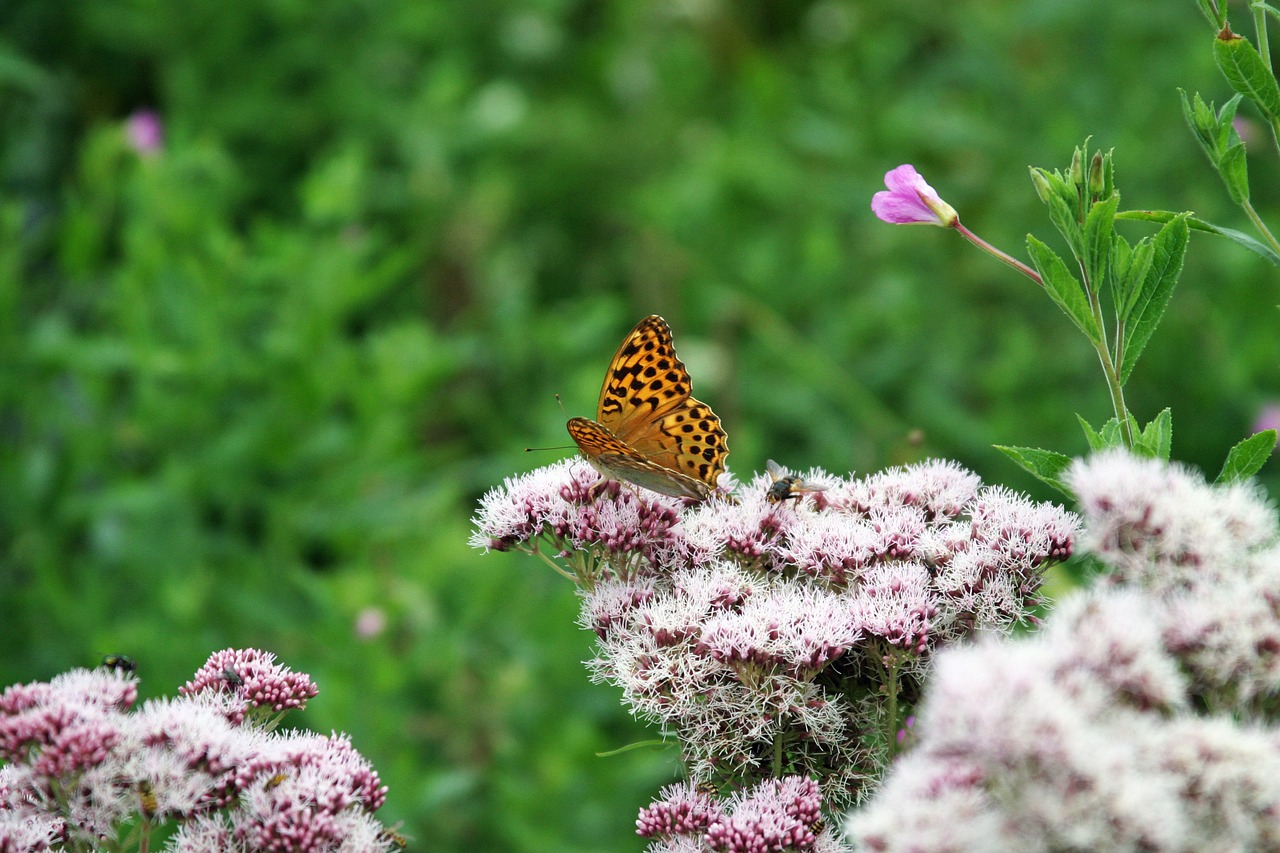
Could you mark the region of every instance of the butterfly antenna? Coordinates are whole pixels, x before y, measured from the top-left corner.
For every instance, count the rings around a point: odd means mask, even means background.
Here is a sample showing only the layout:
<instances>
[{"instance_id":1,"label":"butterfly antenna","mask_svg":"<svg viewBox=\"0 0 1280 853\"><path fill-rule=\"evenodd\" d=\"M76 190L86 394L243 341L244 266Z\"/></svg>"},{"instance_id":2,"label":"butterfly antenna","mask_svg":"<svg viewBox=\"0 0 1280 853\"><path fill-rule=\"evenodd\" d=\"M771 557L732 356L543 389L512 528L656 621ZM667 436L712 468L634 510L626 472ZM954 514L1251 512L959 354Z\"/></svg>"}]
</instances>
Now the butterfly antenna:
<instances>
[{"instance_id":1,"label":"butterfly antenna","mask_svg":"<svg viewBox=\"0 0 1280 853\"><path fill-rule=\"evenodd\" d=\"M562 411L567 416L567 411L564 406L563 401L560 394L556 393L554 396Z\"/></svg>"},{"instance_id":2,"label":"butterfly antenna","mask_svg":"<svg viewBox=\"0 0 1280 853\"><path fill-rule=\"evenodd\" d=\"M537 447L526 447L525 452L541 451L562 450L574 449L574 446L571 445L567 446Z\"/></svg>"}]
</instances>

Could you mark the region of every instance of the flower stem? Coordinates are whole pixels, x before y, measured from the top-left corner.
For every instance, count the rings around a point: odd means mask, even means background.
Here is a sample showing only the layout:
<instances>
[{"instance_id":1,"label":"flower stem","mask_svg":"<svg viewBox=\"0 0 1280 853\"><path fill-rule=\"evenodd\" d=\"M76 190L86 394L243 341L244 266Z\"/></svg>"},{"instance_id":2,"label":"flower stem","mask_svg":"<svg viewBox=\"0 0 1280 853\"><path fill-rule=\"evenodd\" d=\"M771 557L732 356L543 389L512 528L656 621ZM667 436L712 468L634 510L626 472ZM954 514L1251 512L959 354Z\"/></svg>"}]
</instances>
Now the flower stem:
<instances>
[{"instance_id":1,"label":"flower stem","mask_svg":"<svg viewBox=\"0 0 1280 853\"><path fill-rule=\"evenodd\" d=\"M898 675L899 667L896 655L891 662L885 664L885 670L886 676L885 687L887 694L887 714L888 724L886 732L888 744L888 751L891 758L897 755L900 750L897 734L899 729L899 718L898 701L899 688Z\"/></svg>"},{"instance_id":2,"label":"flower stem","mask_svg":"<svg viewBox=\"0 0 1280 853\"><path fill-rule=\"evenodd\" d=\"M1241 202L1241 207L1249 217L1260 234L1272 249L1280 255L1280 244L1259 216L1249 200L1246 199Z\"/></svg>"},{"instance_id":3,"label":"flower stem","mask_svg":"<svg viewBox=\"0 0 1280 853\"><path fill-rule=\"evenodd\" d=\"M1096 326L1101 331L1101 340L1092 342L1098 355L1111 398L1116 419L1126 448L1133 449L1135 442L1134 436L1123 392L1123 388L1116 365L1122 359L1125 343L1124 326L1117 325L1115 350L1116 354L1114 358L1107 344L1101 303L1097 288L1091 285L1085 265L1081 262L1080 267L1081 279Z\"/></svg>"},{"instance_id":4,"label":"flower stem","mask_svg":"<svg viewBox=\"0 0 1280 853\"><path fill-rule=\"evenodd\" d=\"M1024 263L1018 260L987 242L965 227L960 221L957 219L953 227L961 234L972 243L990 254L997 259L1022 273L1043 287L1043 282L1039 273Z\"/></svg>"},{"instance_id":5,"label":"flower stem","mask_svg":"<svg viewBox=\"0 0 1280 853\"><path fill-rule=\"evenodd\" d=\"M578 585L579 580L575 575L565 570L540 550L535 540L528 552L535 555L545 562L555 571L572 582Z\"/></svg>"},{"instance_id":6,"label":"flower stem","mask_svg":"<svg viewBox=\"0 0 1280 853\"><path fill-rule=\"evenodd\" d=\"M1258 41L1257 50L1268 72L1272 71L1272 64L1268 44L1268 35L1266 27L1266 2L1250 2L1250 7L1254 17L1254 23Z\"/></svg>"}]
</instances>

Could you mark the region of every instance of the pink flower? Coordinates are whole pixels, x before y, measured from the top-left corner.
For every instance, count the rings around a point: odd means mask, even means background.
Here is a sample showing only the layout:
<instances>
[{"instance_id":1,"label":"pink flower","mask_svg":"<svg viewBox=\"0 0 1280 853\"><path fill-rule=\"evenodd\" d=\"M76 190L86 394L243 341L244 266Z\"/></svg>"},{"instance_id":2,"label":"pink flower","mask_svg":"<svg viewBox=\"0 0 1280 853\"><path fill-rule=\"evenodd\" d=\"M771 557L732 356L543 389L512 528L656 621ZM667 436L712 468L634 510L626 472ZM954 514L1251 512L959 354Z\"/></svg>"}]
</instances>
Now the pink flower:
<instances>
[{"instance_id":1,"label":"pink flower","mask_svg":"<svg viewBox=\"0 0 1280 853\"><path fill-rule=\"evenodd\" d=\"M945 227L954 227L958 222L958 215L952 207L940 198L938 194L910 164L904 164L886 173L885 180L888 190L874 194L871 204L872 210L878 218L892 224L929 224Z\"/></svg>"},{"instance_id":2,"label":"pink flower","mask_svg":"<svg viewBox=\"0 0 1280 853\"><path fill-rule=\"evenodd\" d=\"M158 154L163 146L163 125L159 116L155 111L148 109L139 109L130 114L126 121L126 135L131 147L141 156L152 156Z\"/></svg>"},{"instance_id":3,"label":"pink flower","mask_svg":"<svg viewBox=\"0 0 1280 853\"><path fill-rule=\"evenodd\" d=\"M381 608L370 606L361 610L357 617L355 625L355 635L361 640L368 641L377 638L386 629L387 621L386 614Z\"/></svg>"},{"instance_id":4,"label":"pink flower","mask_svg":"<svg viewBox=\"0 0 1280 853\"><path fill-rule=\"evenodd\" d=\"M1259 409L1251 429L1252 434L1271 429L1280 430L1280 402L1270 401Z\"/></svg>"},{"instance_id":5,"label":"pink flower","mask_svg":"<svg viewBox=\"0 0 1280 853\"><path fill-rule=\"evenodd\" d=\"M316 697L318 690L305 673L295 673L287 667L277 664L273 654L255 649L226 649L212 654L192 680L178 690L181 695L192 696L204 692L227 693L239 701L229 709L229 720L238 725L243 721L245 714L256 708L264 708L277 713L288 710L305 708L307 700Z\"/></svg>"}]
</instances>

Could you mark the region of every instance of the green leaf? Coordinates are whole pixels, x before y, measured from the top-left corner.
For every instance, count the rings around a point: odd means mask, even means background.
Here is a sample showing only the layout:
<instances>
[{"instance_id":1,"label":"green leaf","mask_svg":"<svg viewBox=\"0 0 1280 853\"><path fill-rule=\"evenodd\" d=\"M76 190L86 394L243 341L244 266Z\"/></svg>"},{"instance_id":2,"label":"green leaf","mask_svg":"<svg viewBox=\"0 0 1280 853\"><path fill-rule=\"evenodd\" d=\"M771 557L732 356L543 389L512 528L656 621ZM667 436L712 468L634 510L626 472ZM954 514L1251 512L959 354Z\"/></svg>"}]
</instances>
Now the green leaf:
<instances>
[{"instance_id":1,"label":"green leaf","mask_svg":"<svg viewBox=\"0 0 1280 853\"><path fill-rule=\"evenodd\" d=\"M1138 359L1160 321L1171 297L1181 271L1189 238L1189 229L1184 214L1166 224L1154 237L1151 264L1136 296L1127 322L1127 336L1119 370L1119 380L1122 385L1127 381Z\"/></svg>"},{"instance_id":2,"label":"green leaf","mask_svg":"<svg viewBox=\"0 0 1280 853\"><path fill-rule=\"evenodd\" d=\"M1114 236L1114 219L1120 199L1119 193L1113 193L1107 200L1094 203L1086 218L1083 243L1085 267L1095 291L1100 291L1106 282L1107 267L1111 257L1112 243Z\"/></svg>"},{"instance_id":3,"label":"green leaf","mask_svg":"<svg viewBox=\"0 0 1280 853\"><path fill-rule=\"evenodd\" d=\"M1091 311L1080 282L1070 273L1062 259L1047 246L1032 235L1027 236L1028 251L1041 275L1046 292L1085 334L1095 344L1102 343L1101 331Z\"/></svg>"},{"instance_id":4,"label":"green leaf","mask_svg":"<svg viewBox=\"0 0 1280 853\"><path fill-rule=\"evenodd\" d=\"M1187 222L1191 229L1224 237L1259 255L1274 265L1280 266L1280 255L1248 234L1232 229L1222 227L1194 217L1187 217ZM1116 218L1122 220L1166 223L1186 214L1167 211L1133 210L1118 213Z\"/></svg>"},{"instance_id":5,"label":"green leaf","mask_svg":"<svg viewBox=\"0 0 1280 853\"><path fill-rule=\"evenodd\" d=\"M1184 117L1197 141L1208 158L1215 166L1219 165L1222 155L1233 139L1238 139L1238 134L1234 133L1233 120L1242 96L1237 94L1227 101L1221 109L1215 113L1212 103L1206 105L1199 93L1195 93L1192 100L1188 101L1185 92L1179 89Z\"/></svg>"},{"instance_id":6,"label":"green leaf","mask_svg":"<svg viewBox=\"0 0 1280 853\"><path fill-rule=\"evenodd\" d=\"M1270 457L1276 445L1278 431L1272 429L1259 432L1241 441L1230 450L1215 483L1234 483L1243 481L1255 475Z\"/></svg>"},{"instance_id":7,"label":"green leaf","mask_svg":"<svg viewBox=\"0 0 1280 853\"><path fill-rule=\"evenodd\" d=\"M1079 254L1082 248L1082 237L1080 225L1073 210L1074 205L1065 200L1062 196L1057 194L1050 196L1047 202L1051 222L1067 241L1073 252Z\"/></svg>"},{"instance_id":8,"label":"green leaf","mask_svg":"<svg viewBox=\"0 0 1280 853\"><path fill-rule=\"evenodd\" d=\"M1225 184L1232 201L1237 204L1243 204L1249 200L1249 192L1246 157L1244 143L1236 143L1224 152L1217 166L1220 176Z\"/></svg>"},{"instance_id":9,"label":"green leaf","mask_svg":"<svg viewBox=\"0 0 1280 853\"><path fill-rule=\"evenodd\" d=\"M1072 458L1056 452L1035 448L994 445L995 448L1005 454L1021 467L1043 482L1073 499L1074 495L1062 480L1062 475L1072 463Z\"/></svg>"},{"instance_id":10,"label":"green leaf","mask_svg":"<svg viewBox=\"0 0 1280 853\"><path fill-rule=\"evenodd\" d=\"M1216 157L1217 126L1211 109L1207 106L1198 92L1194 93L1192 100L1188 100L1185 91L1178 89L1184 117L1196 140L1208 158L1213 161Z\"/></svg>"},{"instance_id":11,"label":"green leaf","mask_svg":"<svg viewBox=\"0 0 1280 853\"><path fill-rule=\"evenodd\" d=\"M1108 448L1109 446L1101 434L1097 431L1081 416L1077 413L1077 419L1080 424L1090 448L1091 452L1097 452Z\"/></svg>"},{"instance_id":12,"label":"green leaf","mask_svg":"<svg viewBox=\"0 0 1280 853\"><path fill-rule=\"evenodd\" d=\"M1150 268L1153 251L1150 237L1143 238L1131 250L1124 240L1117 234L1111 271L1114 289L1114 298L1117 328L1123 329L1134 307Z\"/></svg>"},{"instance_id":13,"label":"green leaf","mask_svg":"<svg viewBox=\"0 0 1280 853\"><path fill-rule=\"evenodd\" d=\"M1138 440L1146 456L1166 461L1169 459L1171 450L1171 409L1167 407L1140 432Z\"/></svg>"},{"instance_id":14,"label":"green leaf","mask_svg":"<svg viewBox=\"0 0 1280 853\"><path fill-rule=\"evenodd\" d=\"M1119 426L1118 418L1112 417L1104 424L1100 430L1096 430L1077 413L1077 419L1082 428L1092 453L1108 449L1125 447Z\"/></svg>"},{"instance_id":15,"label":"green leaf","mask_svg":"<svg viewBox=\"0 0 1280 853\"><path fill-rule=\"evenodd\" d=\"M1280 86L1256 49L1247 39L1225 30L1219 33L1214 42L1214 56L1219 68L1235 91L1249 98L1273 121L1280 119Z\"/></svg>"}]
</instances>

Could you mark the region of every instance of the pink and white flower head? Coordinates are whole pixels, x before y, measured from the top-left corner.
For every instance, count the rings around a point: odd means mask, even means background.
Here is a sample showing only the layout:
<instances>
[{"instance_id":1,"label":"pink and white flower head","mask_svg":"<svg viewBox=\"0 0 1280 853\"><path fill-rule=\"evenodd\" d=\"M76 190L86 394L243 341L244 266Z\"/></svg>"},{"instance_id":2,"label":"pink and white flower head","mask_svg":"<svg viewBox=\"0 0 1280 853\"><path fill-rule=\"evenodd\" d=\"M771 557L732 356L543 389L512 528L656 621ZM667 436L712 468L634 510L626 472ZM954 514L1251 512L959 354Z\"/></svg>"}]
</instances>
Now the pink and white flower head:
<instances>
[{"instance_id":1,"label":"pink and white flower head","mask_svg":"<svg viewBox=\"0 0 1280 853\"><path fill-rule=\"evenodd\" d=\"M250 710L261 708L277 713L289 710L305 708L307 701L317 695L318 690L305 673L297 673L277 663L273 654L253 649L226 649L214 653L189 682L179 690L182 695L195 695L205 692L226 693L236 698L239 702L228 709L233 721L239 723Z\"/></svg>"},{"instance_id":2,"label":"pink and white flower head","mask_svg":"<svg viewBox=\"0 0 1280 853\"><path fill-rule=\"evenodd\" d=\"M893 224L928 224L944 227L952 227L958 223L958 215L923 178L911 164L903 164L888 172L885 177L886 191L877 192L873 197L871 205L874 214L883 221Z\"/></svg>"},{"instance_id":3,"label":"pink and white flower head","mask_svg":"<svg viewBox=\"0 0 1280 853\"><path fill-rule=\"evenodd\" d=\"M649 847L650 853L674 853L682 850L733 853L769 853L773 851L835 851L841 849L832 831L822 827L822 800L820 787L812 780L797 775L768 780L723 802L710 794L701 792L688 783L667 787L662 792L662 799L643 809L637 822L637 834L660 842Z\"/></svg>"},{"instance_id":4,"label":"pink and white flower head","mask_svg":"<svg viewBox=\"0 0 1280 853\"><path fill-rule=\"evenodd\" d=\"M268 733L256 718L243 719L246 706L285 710L316 695L308 677L288 671L263 652L227 650L214 655L179 698L151 700L130 713L137 687L134 676L108 670L75 670L44 684L14 685L0 699L0 851L99 849L104 841L123 838L126 832L142 833L141 850L148 847L147 834L160 824L179 824L168 849L190 853L237 850L285 850L312 853L394 850L394 839L372 815L387 799L377 773L343 735L324 736L300 732Z\"/></svg>"},{"instance_id":5,"label":"pink and white flower head","mask_svg":"<svg viewBox=\"0 0 1280 853\"><path fill-rule=\"evenodd\" d=\"M1280 849L1280 740L1274 728L1280 675L1280 553L1274 510L1259 491L1247 485L1207 485L1197 473L1176 465L1110 451L1076 463L1068 476L1086 516L1080 543L1111 571L1102 583L1061 603L1038 635L1012 643L993 639L938 654L919 717L917 747L896 763L876 797L848 817L849 838L860 848L885 853L925 850L1138 849L1153 851Z\"/></svg>"}]
</instances>

